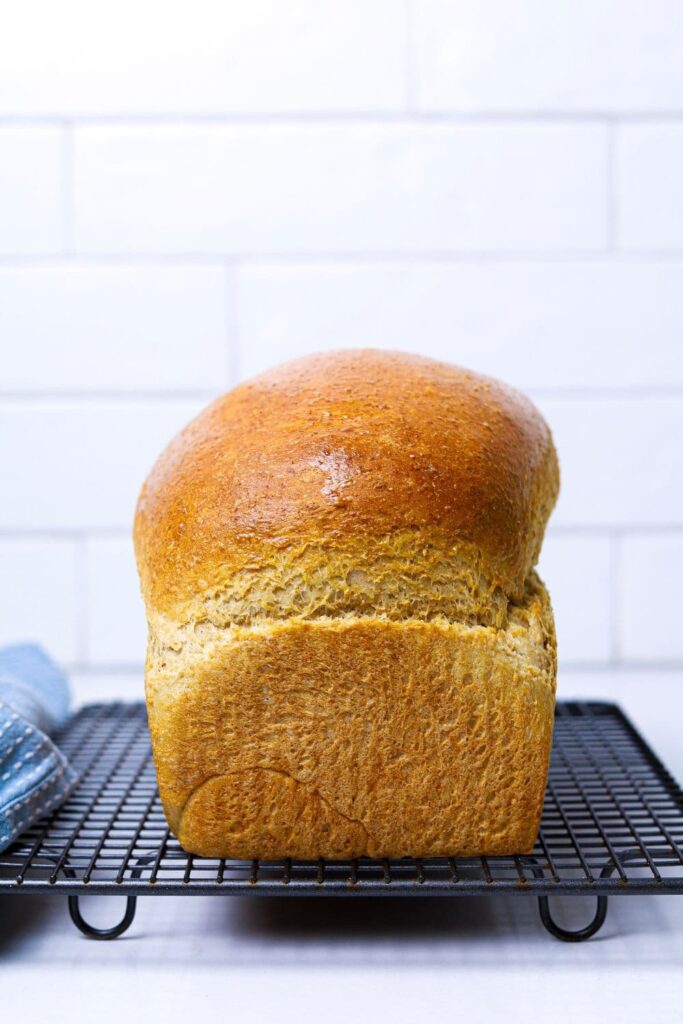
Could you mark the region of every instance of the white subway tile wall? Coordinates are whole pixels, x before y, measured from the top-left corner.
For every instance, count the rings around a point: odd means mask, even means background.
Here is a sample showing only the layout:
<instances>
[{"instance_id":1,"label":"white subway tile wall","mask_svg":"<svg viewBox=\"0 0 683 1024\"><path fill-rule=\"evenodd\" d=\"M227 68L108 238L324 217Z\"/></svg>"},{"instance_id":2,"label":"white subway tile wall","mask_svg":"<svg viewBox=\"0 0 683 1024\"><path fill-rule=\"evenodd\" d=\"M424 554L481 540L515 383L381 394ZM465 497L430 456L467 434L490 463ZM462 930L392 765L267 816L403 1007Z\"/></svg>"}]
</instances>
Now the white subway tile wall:
<instances>
[{"instance_id":1,"label":"white subway tile wall","mask_svg":"<svg viewBox=\"0 0 683 1024\"><path fill-rule=\"evenodd\" d=\"M293 4L270 0L193 0L192 5L164 0L118 0L115 7L104 9L85 0L62 0L58 6L47 0L23 0L4 13L0 49L0 114L81 116L136 115L201 116L230 113L401 111L406 101L407 6L392 0L300 0Z\"/></svg>"},{"instance_id":2,"label":"white subway tile wall","mask_svg":"<svg viewBox=\"0 0 683 1024\"><path fill-rule=\"evenodd\" d=\"M242 372L249 376L284 358L303 355L324 348L363 347L399 348L458 362L503 379L522 389L585 393L598 388L602 390L683 387L683 262L626 262L602 257L599 261L513 261L374 263L309 262L295 266L262 262L241 267L238 272Z\"/></svg>"},{"instance_id":3,"label":"white subway tile wall","mask_svg":"<svg viewBox=\"0 0 683 1024\"><path fill-rule=\"evenodd\" d=\"M588 665L605 664L610 661L613 651L611 596L612 544L609 536L571 536L550 534L545 540L539 564L539 573L550 590L557 626L559 652L573 652L573 660Z\"/></svg>"},{"instance_id":4,"label":"white subway tile wall","mask_svg":"<svg viewBox=\"0 0 683 1024\"><path fill-rule=\"evenodd\" d=\"M590 0L550 3L545 0L525 0L521 5L504 0L417 0L414 10L417 103L421 110L536 112L644 113L666 111L679 112L683 104L683 77L680 70L680 57L683 46L683 19L679 0Z\"/></svg>"},{"instance_id":5,"label":"white subway tile wall","mask_svg":"<svg viewBox=\"0 0 683 1024\"><path fill-rule=\"evenodd\" d=\"M659 250L666 252L680 252L683 248L683 124L663 124L650 123L625 125L618 138L616 165L616 205L620 212L618 230L619 243L626 251Z\"/></svg>"},{"instance_id":6,"label":"white subway tile wall","mask_svg":"<svg viewBox=\"0 0 683 1024\"><path fill-rule=\"evenodd\" d=\"M553 426L562 464L563 488L539 567L552 591L558 625L562 689L618 696L625 680L649 680L667 693L683 664L683 643L677 623L683 540L683 10L677 0L611 0L557 5L525 0L523 14L504 0L305 0L199 0L191 6L122 0L111 18L83 0L26 0L6 13L0 44L0 642L37 638L72 671L78 699L140 695L146 631L129 536L139 484L167 440L218 392L279 361L316 350L352 346L396 347L456 362L508 380L535 399Z\"/></svg>"},{"instance_id":7,"label":"white subway tile wall","mask_svg":"<svg viewBox=\"0 0 683 1024\"><path fill-rule=\"evenodd\" d=\"M158 453L173 434L198 412L203 403L196 401L128 400L66 398L62 400L0 400L0 478L3 482L3 499L0 505L0 531L82 531L108 529L130 532L132 513L140 486Z\"/></svg>"},{"instance_id":8,"label":"white subway tile wall","mask_svg":"<svg viewBox=\"0 0 683 1024\"><path fill-rule=\"evenodd\" d=\"M130 537L91 537L85 543L85 625L84 636L86 649L83 653L85 663L136 666L146 643L146 634L143 604L137 583L133 551Z\"/></svg>"},{"instance_id":9,"label":"white subway tile wall","mask_svg":"<svg viewBox=\"0 0 683 1024\"><path fill-rule=\"evenodd\" d=\"M48 538L19 538L8 536L0 538L0 644L38 638L54 656L68 664L79 663L79 591L80 587L78 542L72 538L55 536Z\"/></svg>"},{"instance_id":10,"label":"white subway tile wall","mask_svg":"<svg viewBox=\"0 0 683 1024\"><path fill-rule=\"evenodd\" d=\"M228 318L229 271L218 266L206 267L90 266L82 262L42 267L0 267L0 305L3 334L7 343L3 350L1 389L4 394L91 392L208 392L229 381L229 350L225 342Z\"/></svg>"},{"instance_id":11,"label":"white subway tile wall","mask_svg":"<svg viewBox=\"0 0 683 1024\"><path fill-rule=\"evenodd\" d=\"M74 130L75 240L78 252L97 254L115 253L245 255L259 254L450 253L494 250L523 252L580 250L601 251L606 243L607 139L599 125L481 125L373 124L281 124L81 127Z\"/></svg>"},{"instance_id":12,"label":"white subway tile wall","mask_svg":"<svg viewBox=\"0 0 683 1024\"><path fill-rule=\"evenodd\" d=\"M68 211L65 157L67 142L64 131L56 127L0 125L0 256L56 254L62 251L66 243L66 223Z\"/></svg>"},{"instance_id":13,"label":"white subway tile wall","mask_svg":"<svg viewBox=\"0 0 683 1024\"><path fill-rule=\"evenodd\" d=\"M654 648L659 659L673 662L683 660L683 634L678 617L683 569L683 536L663 533L659 535L626 535L621 542L621 578L619 616L620 643L626 657L634 662L650 660Z\"/></svg>"}]
</instances>

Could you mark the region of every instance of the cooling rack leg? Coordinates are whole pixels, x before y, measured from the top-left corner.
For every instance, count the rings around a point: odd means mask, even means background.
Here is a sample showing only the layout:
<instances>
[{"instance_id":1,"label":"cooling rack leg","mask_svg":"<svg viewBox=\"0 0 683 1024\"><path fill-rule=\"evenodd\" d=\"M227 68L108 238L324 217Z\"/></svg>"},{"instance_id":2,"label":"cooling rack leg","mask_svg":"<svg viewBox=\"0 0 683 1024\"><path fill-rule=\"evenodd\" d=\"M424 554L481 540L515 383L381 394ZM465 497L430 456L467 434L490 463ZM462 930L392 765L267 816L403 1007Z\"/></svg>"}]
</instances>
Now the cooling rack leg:
<instances>
[{"instance_id":1,"label":"cooling rack leg","mask_svg":"<svg viewBox=\"0 0 683 1024\"><path fill-rule=\"evenodd\" d=\"M114 939L124 933L134 920L136 908L136 895L127 895L125 912L120 922L112 927L103 929L92 926L82 916L79 904L79 896L71 894L68 898L68 906L71 919L78 929L86 936L91 939L104 940Z\"/></svg>"},{"instance_id":2,"label":"cooling rack leg","mask_svg":"<svg viewBox=\"0 0 683 1024\"><path fill-rule=\"evenodd\" d=\"M602 926L606 917L608 906L608 897L604 895L598 895L595 915L590 923L581 929L566 929L558 925L552 917L549 906L549 901L546 895L538 896L539 912L542 923L549 933L562 941L569 942L577 942L586 940L596 934Z\"/></svg>"},{"instance_id":3,"label":"cooling rack leg","mask_svg":"<svg viewBox=\"0 0 683 1024\"><path fill-rule=\"evenodd\" d=\"M556 923L551 914L548 895L538 895L539 914L543 925L550 934L562 941L569 942L577 942L586 940L596 934L602 926L606 918L608 906L608 897L603 894L597 895L596 911L594 917L583 929L566 929ZM535 876L540 879L544 879L544 872L536 857L530 856L523 858L524 864L530 868ZM605 878L607 868L601 874Z\"/></svg>"}]
</instances>

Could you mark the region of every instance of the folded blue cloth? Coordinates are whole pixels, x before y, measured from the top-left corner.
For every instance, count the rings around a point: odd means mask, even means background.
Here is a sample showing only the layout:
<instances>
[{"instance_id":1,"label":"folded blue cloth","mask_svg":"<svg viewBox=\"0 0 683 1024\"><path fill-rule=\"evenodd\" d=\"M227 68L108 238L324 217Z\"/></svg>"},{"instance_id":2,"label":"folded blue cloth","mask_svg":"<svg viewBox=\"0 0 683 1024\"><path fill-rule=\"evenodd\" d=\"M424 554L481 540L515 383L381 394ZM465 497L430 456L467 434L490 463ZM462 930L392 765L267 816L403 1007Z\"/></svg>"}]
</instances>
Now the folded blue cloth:
<instances>
[{"instance_id":1,"label":"folded blue cloth","mask_svg":"<svg viewBox=\"0 0 683 1024\"><path fill-rule=\"evenodd\" d=\"M48 736L67 719L69 708L69 690L67 678L45 653L36 645L23 644L0 648L0 851L5 848L37 819L53 810L69 795L76 782L76 775L66 758Z\"/></svg>"}]
</instances>

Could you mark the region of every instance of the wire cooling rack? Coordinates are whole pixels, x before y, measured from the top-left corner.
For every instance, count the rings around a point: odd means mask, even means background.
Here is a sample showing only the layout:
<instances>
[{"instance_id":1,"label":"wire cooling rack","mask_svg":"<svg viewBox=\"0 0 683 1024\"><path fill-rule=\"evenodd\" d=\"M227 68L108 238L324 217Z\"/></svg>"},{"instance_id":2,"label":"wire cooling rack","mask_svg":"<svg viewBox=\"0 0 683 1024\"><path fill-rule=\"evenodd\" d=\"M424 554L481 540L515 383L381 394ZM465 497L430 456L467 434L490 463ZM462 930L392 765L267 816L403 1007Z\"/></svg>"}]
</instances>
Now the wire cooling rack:
<instances>
[{"instance_id":1,"label":"wire cooling rack","mask_svg":"<svg viewBox=\"0 0 683 1024\"><path fill-rule=\"evenodd\" d=\"M557 706L552 759L541 830L532 856L300 862L289 860L273 862L203 859L184 852L168 829L158 796L144 704L100 704L87 706L74 716L57 739L81 777L77 789L61 808L32 827L0 857L0 893L58 892L67 895L72 920L89 938L113 938L125 931L133 920L137 895L228 894L368 896L457 895L512 893L537 896L542 923L555 937L575 942L595 934L605 920L608 894L683 893L683 792L616 704L592 702L560 702ZM597 896L596 914L590 924L576 931L560 927L551 915L547 896L555 893ZM120 922L107 930L93 927L82 916L78 897L85 894L126 894L126 911Z\"/></svg>"}]
</instances>

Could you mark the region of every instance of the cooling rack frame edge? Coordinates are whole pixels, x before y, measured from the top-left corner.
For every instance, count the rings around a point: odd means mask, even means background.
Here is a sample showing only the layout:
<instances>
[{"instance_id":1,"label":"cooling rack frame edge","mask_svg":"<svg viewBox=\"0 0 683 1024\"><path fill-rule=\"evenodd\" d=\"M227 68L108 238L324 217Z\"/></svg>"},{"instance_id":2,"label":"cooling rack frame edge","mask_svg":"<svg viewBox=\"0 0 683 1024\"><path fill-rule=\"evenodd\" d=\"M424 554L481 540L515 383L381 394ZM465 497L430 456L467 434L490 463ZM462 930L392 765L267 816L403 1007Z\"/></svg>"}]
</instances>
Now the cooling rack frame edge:
<instances>
[{"instance_id":1,"label":"cooling rack frame edge","mask_svg":"<svg viewBox=\"0 0 683 1024\"><path fill-rule=\"evenodd\" d=\"M606 919L609 895L683 895L683 859L678 841L672 839L671 861L658 859L658 864L681 868L680 876L668 877L660 875L649 854L647 845L630 825L636 844L617 850L607 841L611 853L596 876L576 879L553 877L545 873L553 870L551 857L543 865L537 853L513 858L489 858L516 862L518 879L492 877L485 858L455 858L459 866L471 862L483 863L487 877L477 879L461 878L439 881L425 878L421 860L405 858L415 865L414 875L394 879L386 866L382 877L352 881L348 879L325 879L325 870L336 862L283 862L281 877L259 880L258 869L250 880L165 882L141 877L152 855L127 858L130 877L118 880L78 879L56 850L54 858L62 875L51 880L23 878L8 881L2 878L3 854L0 854L0 894L36 893L66 895L71 919L85 936L96 939L113 939L127 930L134 920L138 896L187 895L244 895L359 898L440 897L509 894L537 897L541 922L553 936L566 942L582 941L596 934ZM586 713L607 715L619 723L676 805L683 822L683 791L617 703L581 700L558 702L558 719ZM585 927L568 930L557 923L550 910L549 895L596 896L595 915ZM127 897L122 920L110 928L97 928L83 918L79 900L84 895L118 895ZM74 715L67 728L82 714L99 712L144 714L143 703L88 704ZM624 869L629 861L644 860L652 864L657 877L643 879L627 878ZM296 868L317 869L317 878L296 878ZM49 816L40 834L43 838L62 809ZM373 866L390 864L383 861L365 861ZM21 844L19 839L5 854ZM402 861L392 861L391 865L403 865ZM49 854L39 853L45 859Z\"/></svg>"}]
</instances>

